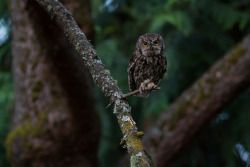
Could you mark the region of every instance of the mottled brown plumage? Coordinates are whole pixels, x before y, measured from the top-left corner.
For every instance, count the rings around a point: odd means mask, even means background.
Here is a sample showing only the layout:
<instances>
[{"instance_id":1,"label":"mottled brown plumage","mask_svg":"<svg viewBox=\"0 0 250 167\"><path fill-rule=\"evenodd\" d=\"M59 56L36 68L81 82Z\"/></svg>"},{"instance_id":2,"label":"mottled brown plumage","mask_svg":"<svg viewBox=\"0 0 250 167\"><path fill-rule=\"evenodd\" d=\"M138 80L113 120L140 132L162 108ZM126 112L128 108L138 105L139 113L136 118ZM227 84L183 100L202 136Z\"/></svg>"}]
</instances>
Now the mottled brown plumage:
<instances>
[{"instance_id":1,"label":"mottled brown plumage","mask_svg":"<svg viewBox=\"0 0 250 167\"><path fill-rule=\"evenodd\" d=\"M139 89L140 93L135 96L143 97L147 97L151 92L151 90L143 90L146 88L152 88L156 87L159 82L167 71L167 62L166 58L164 54L164 50L165 48L163 38L160 36L162 35L149 33L143 35L139 37L137 42L136 45L136 50L134 51L129 63L128 72L128 76L130 92Z\"/></svg>"}]
</instances>

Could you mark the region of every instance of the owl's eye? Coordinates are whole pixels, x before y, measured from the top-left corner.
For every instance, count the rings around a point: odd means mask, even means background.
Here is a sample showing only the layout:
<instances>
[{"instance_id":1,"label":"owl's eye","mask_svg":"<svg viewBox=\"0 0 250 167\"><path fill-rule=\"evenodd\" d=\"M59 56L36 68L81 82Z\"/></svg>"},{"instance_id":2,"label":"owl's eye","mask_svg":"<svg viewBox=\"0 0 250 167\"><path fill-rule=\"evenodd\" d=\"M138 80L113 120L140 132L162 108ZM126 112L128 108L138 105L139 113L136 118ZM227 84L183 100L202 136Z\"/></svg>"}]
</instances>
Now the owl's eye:
<instances>
[{"instance_id":1,"label":"owl's eye","mask_svg":"<svg viewBox=\"0 0 250 167\"><path fill-rule=\"evenodd\" d=\"M158 41L154 41L154 45L157 46L158 45Z\"/></svg>"},{"instance_id":2,"label":"owl's eye","mask_svg":"<svg viewBox=\"0 0 250 167\"><path fill-rule=\"evenodd\" d=\"M148 46L148 44L149 43L145 42L144 41L143 46L147 47L145 46Z\"/></svg>"}]
</instances>

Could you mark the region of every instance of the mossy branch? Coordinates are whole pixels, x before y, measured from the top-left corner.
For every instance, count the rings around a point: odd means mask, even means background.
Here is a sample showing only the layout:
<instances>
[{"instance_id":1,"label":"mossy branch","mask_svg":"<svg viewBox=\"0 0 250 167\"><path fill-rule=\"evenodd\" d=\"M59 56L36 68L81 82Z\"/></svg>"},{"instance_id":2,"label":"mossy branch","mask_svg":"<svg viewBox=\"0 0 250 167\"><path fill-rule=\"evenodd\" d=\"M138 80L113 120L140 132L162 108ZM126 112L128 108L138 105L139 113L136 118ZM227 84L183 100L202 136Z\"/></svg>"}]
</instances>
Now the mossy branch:
<instances>
[{"instance_id":1,"label":"mossy branch","mask_svg":"<svg viewBox=\"0 0 250 167\"><path fill-rule=\"evenodd\" d=\"M147 155L144 151L141 138L136 135L138 131L135 123L131 115L131 108L127 102L127 101L123 99L123 94L120 88L116 85L115 80L111 77L109 72L105 69L103 64L93 47L87 39L74 20L71 13L57 0L36 0L47 12L51 18L53 18L68 38L70 42L75 48L78 53L81 57L85 66L86 66L95 82L107 98L109 98L111 103L114 105L114 112L116 115L121 129L123 134L123 138L126 142L126 147L130 156L132 161L131 165L147 167L151 166L152 162L149 162L149 159Z\"/></svg>"}]
</instances>

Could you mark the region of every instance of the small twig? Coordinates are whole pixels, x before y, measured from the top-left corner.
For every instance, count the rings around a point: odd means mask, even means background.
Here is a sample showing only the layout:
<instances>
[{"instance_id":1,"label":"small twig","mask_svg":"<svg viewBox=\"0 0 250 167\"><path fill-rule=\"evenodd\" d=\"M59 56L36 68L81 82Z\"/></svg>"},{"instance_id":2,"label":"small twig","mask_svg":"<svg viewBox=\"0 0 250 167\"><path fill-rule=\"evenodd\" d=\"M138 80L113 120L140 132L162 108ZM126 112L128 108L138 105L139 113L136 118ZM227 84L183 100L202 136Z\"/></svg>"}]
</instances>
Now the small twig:
<instances>
[{"instance_id":1,"label":"small twig","mask_svg":"<svg viewBox=\"0 0 250 167\"><path fill-rule=\"evenodd\" d=\"M110 102L105 108L106 109L112 105L114 103Z\"/></svg>"},{"instance_id":2,"label":"small twig","mask_svg":"<svg viewBox=\"0 0 250 167\"><path fill-rule=\"evenodd\" d=\"M139 89L134 91L133 91L126 94L124 94L122 98L124 99L130 96L136 95L136 94L140 93ZM162 89L159 87L155 87L157 88L147 88L144 90L158 90Z\"/></svg>"}]
</instances>

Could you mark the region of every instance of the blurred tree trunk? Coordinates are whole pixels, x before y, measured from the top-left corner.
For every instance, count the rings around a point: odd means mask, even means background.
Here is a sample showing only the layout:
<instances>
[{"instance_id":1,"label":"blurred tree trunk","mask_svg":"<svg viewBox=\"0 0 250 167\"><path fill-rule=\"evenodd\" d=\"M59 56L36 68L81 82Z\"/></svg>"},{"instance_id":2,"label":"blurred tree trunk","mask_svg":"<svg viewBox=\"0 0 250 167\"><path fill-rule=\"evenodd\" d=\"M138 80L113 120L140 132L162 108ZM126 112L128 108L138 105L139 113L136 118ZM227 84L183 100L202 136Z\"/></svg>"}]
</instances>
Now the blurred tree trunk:
<instances>
[{"instance_id":1,"label":"blurred tree trunk","mask_svg":"<svg viewBox=\"0 0 250 167\"><path fill-rule=\"evenodd\" d=\"M188 144L193 138L202 128L206 124L219 112L225 107L243 91L250 86L250 72L249 68L250 64L250 35L249 35L222 59L215 63L208 72L207 72L199 79L174 102L169 108L169 109L160 116L156 126L152 130L152 131L145 136L145 145L147 150L153 155L155 154L156 161L158 167L163 167L168 166L184 146Z\"/></svg>"},{"instance_id":2,"label":"blurred tree trunk","mask_svg":"<svg viewBox=\"0 0 250 167\"><path fill-rule=\"evenodd\" d=\"M80 59L60 29L48 16L42 8L34 0L11 0L12 27L13 37L12 43L14 84L15 100L15 108L13 116L13 129L8 136L6 143L8 156L11 162L12 166L55 166L59 167L64 166L98 166L97 155L97 149L99 137L99 120L95 111L94 104L92 83L87 71L83 66ZM72 12L81 28L89 39L93 40L94 36L93 27L90 16L90 0L79 1L75 0L64 0L64 4Z\"/></svg>"}]
</instances>

